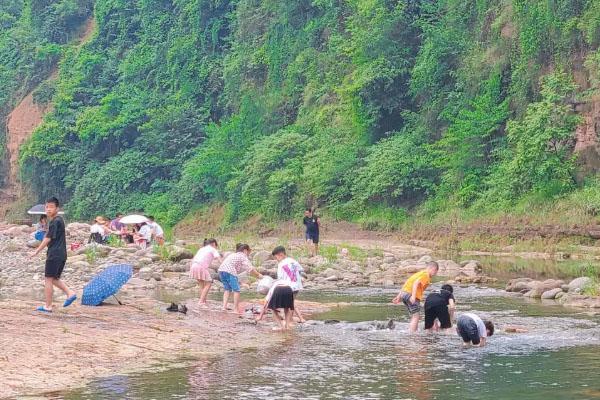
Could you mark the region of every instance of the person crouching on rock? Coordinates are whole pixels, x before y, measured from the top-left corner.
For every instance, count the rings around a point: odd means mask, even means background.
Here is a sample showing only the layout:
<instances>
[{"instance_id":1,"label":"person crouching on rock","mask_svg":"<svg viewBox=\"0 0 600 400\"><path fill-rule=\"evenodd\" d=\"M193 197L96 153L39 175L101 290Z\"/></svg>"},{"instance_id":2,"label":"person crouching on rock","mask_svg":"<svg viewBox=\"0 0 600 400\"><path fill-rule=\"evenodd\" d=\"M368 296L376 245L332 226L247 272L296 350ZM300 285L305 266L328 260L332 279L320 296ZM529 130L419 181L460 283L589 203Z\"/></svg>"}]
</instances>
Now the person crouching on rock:
<instances>
[{"instance_id":1,"label":"person crouching on rock","mask_svg":"<svg viewBox=\"0 0 600 400\"><path fill-rule=\"evenodd\" d=\"M67 259L65 227L63 219L58 215L59 209L59 201L54 196L46 201L45 208L46 214L50 220L47 233L39 246L34 252L31 257L37 256L43 249L47 247L47 256L45 266L45 286L44 290L45 298L45 305L37 308L37 311L49 313L52 312L53 289L54 285L64 292L67 297L62 307L67 307L73 303L77 298L75 292L68 288L60 279L63 270Z\"/></svg>"},{"instance_id":2,"label":"person crouching on rock","mask_svg":"<svg viewBox=\"0 0 600 400\"><path fill-rule=\"evenodd\" d=\"M223 311L226 311L230 293L233 293L234 307L233 312L241 315L242 313L239 307L240 288L238 275L245 271L261 279L262 275L255 270L248 257L251 251L249 246L246 244L236 244L236 252L229 255L223 261L218 270L220 280L224 287L223 302Z\"/></svg>"},{"instance_id":3,"label":"person crouching on rock","mask_svg":"<svg viewBox=\"0 0 600 400\"><path fill-rule=\"evenodd\" d=\"M457 333L462 338L464 347L467 347L471 345L481 347L485 346L488 337L492 336L494 332L494 324L490 321L483 321L478 315L471 313L462 313L457 320Z\"/></svg>"},{"instance_id":4,"label":"person crouching on rock","mask_svg":"<svg viewBox=\"0 0 600 400\"><path fill-rule=\"evenodd\" d=\"M207 301L207 296L210 290L212 282L212 278L209 269L212 262L216 259L221 259L221 256L217 249L218 245L217 240L213 238L204 240L203 247L198 250L191 262L190 277L197 280L199 284L200 290L199 306L202 308L208 308Z\"/></svg>"},{"instance_id":5,"label":"person crouching on rock","mask_svg":"<svg viewBox=\"0 0 600 400\"><path fill-rule=\"evenodd\" d=\"M287 256L286 249L282 246L277 246L272 252L273 257L278 261L277 275L277 279L286 281L293 290L294 298L296 300L299 291L303 290L301 271L303 271L303 267L294 259ZM304 323L305 321L297 305L293 310L299 319L300 323Z\"/></svg>"},{"instance_id":6,"label":"person crouching on rock","mask_svg":"<svg viewBox=\"0 0 600 400\"><path fill-rule=\"evenodd\" d=\"M265 299L265 304L259 316L256 318L257 322L261 320L268 309L272 310L273 316L278 323L280 327L274 327L273 330L288 330L292 328L292 320L294 312L294 296L292 288L287 280L276 280L273 283ZM282 309L284 313L284 317L283 319L279 313L279 309Z\"/></svg>"},{"instance_id":7,"label":"person crouching on rock","mask_svg":"<svg viewBox=\"0 0 600 400\"><path fill-rule=\"evenodd\" d=\"M421 307L420 303L425 289L431 284L431 278L437 274L439 267L437 263L433 261L431 261L426 264L426 269L418 272L409 277L396 297L391 301L395 304L399 304L401 300L407 308L410 317L409 332L413 333L417 331L420 315L420 311Z\"/></svg>"},{"instance_id":8,"label":"person crouching on rock","mask_svg":"<svg viewBox=\"0 0 600 400\"><path fill-rule=\"evenodd\" d=\"M425 322L424 329L430 332L432 330L437 331L450 329L452 326L452 319L455 308L455 300L453 294L453 287L448 284L444 284L439 292L429 294L426 299L424 304L425 316L424 318Z\"/></svg>"}]
</instances>

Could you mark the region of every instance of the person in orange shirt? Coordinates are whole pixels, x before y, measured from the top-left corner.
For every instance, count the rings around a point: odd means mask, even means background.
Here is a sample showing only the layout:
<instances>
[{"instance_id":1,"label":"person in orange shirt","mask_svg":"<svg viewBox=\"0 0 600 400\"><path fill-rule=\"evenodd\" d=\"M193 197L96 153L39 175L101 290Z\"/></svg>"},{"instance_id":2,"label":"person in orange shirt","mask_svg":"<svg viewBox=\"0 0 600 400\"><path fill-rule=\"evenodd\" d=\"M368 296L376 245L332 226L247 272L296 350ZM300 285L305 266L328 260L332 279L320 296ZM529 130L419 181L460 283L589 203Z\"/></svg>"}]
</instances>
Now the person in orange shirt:
<instances>
[{"instance_id":1,"label":"person in orange shirt","mask_svg":"<svg viewBox=\"0 0 600 400\"><path fill-rule=\"evenodd\" d=\"M426 263L426 269L418 272L409 277L396 297L391 301L395 304L399 304L401 300L406 305L410 317L409 332L417 332L421 306L420 303L423 297L423 292L428 287L431 282L431 278L437 274L439 267L437 263L433 261Z\"/></svg>"}]
</instances>

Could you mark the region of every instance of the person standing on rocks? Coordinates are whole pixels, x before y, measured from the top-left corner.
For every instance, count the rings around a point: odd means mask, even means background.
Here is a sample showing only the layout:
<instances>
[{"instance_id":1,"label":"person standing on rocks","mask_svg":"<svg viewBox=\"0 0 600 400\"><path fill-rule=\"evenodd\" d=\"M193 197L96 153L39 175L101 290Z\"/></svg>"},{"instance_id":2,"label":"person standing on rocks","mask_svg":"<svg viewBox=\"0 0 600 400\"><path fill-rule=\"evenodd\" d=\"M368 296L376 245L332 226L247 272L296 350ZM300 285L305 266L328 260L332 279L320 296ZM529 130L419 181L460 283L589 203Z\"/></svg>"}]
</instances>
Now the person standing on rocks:
<instances>
[{"instance_id":1,"label":"person standing on rocks","mask_svg":"<svg viewBox=\"0 0 600 400\"><path fill-rule=\"evenodd\" d=\"M213 281L209 269L212 262L216 259L221 259L221 256L217 249L218 245L217 240L213 238L209 239L205 239L202 248L200 248L192 260L189 273L191 278L195 279L198 281L200 289L200 295L199 304L200 308L208 308L207 297Z\"/></svg>"},{"instance_id":2,"label":"person standing on rocks","mask_svg":"<svg viewBox=\"0 0 600 400\"><path fill-rule=\"evenodd\" d=\"M426 264L426 269L418 272L410 276L405 283L399 293L392 301L394 304L398 304L402 301L407 308L410 317L409 332L413 333L417 331L420 317L421 305L424 290L430 285L432 277L436 275L439 269L439 265L434 261L431 261Z\"/></svg>"},{"instance_id":3,"label":"person standing on rocks","mask_svg":"<svg viewBox=\"0 0 600 400\"><path fill-rule=\"evenodd\" d=\"M59 201L55 196L46 201L45 206L46 214L50 220L47 233L42 242L34 252L31 257L37 256L44 248L47 248L47 256L45 266L45 286L44 290L45 298L45 305L37 308L37 311L49 313L53 311L53 290L55 286L64 292L67 297L62 307L67 307L73 303L77 298L75 292L66 286L64 282L60 280L67 258L65 227L62 217L58 215L59 209Z\"/></svg>"},{"instance_id":4,"label":"person standing on rocks","mask_svg":"<svg viewBox=\"0 0 600 400\"><path fill-rule=\"evenodd\" d=\"M310 247L311 255L312 256L318 255L319 237L320 219L314 212L310 207L305 210L304 216L303 223L306 229L305 234L305 239L307 243Z\"/></svg>"},{"instance_id":5,"label":"person standing on rocks","mask_svg":"<svg viewBox=\"0 0 600 400\"><path fill-rule=\"evenodd\" d=\"M219 278L224 287L223 302L222 310L226 312L230 293L233 293L234 308L232 312L241 315L242 313L239 307L240 287L238 275L245 271L259 278L263 277L253 266L248 257L251 252L250 247L246 244L241 243L236 245L236 252L231 254L226 257L218 269Z\"/></svg>"}]
</instances>

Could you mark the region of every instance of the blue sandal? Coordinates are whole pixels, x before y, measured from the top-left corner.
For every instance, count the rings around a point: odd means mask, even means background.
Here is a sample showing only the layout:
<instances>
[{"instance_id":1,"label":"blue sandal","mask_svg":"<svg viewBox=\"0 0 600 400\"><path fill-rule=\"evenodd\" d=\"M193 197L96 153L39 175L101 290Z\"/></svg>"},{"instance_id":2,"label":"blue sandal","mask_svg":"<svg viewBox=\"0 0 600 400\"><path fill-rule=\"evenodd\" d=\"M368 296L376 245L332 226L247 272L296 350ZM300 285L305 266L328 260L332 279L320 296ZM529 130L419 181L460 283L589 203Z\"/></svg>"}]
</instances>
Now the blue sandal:
<instances>
[{"instance_id":1,"label":"blue sandal","mask_svg":"<svg viewBox=\"0 0 600 400\"><path fill-rule=\"evenodd\" d=\"M48 313L52 313L52 310L49 310L47 309L43 306L38 306L40 307L36 308L36 311L41 312Z\"/></svg>"},{"instance_id":2,"label":"blue sandal","mask_svg":"<svg viewBox=\"0 0 600 400\"><path fill-rule=\"evenodd\" d=\"M73 295L66 299L63 305L63 307L67 307L71 305L77 298L77 295Z\"/></svg>"}]
</instances>

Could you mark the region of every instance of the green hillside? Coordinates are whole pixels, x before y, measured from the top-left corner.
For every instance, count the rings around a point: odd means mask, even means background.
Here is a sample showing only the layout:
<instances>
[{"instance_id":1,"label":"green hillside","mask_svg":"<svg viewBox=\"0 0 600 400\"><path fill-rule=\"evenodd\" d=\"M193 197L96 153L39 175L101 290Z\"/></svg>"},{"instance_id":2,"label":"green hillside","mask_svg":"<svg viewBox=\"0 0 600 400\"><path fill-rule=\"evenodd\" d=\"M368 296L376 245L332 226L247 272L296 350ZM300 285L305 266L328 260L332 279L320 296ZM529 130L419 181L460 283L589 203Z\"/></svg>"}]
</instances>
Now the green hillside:
<instances>
[{"instance_id":1,"label":"green hillside","mask_svg":"<svg viewBox=\"0 0 600 400\"><path fill-rule=\"evenodd\" d=\"M259 214L269 219L287 218L308 205L324 208L335 217L394 227L412 213L434 215L455 208L474 214L511 209L524 202L550 202L597 191L595 145L588 140L586 158L579 157L576 127L595 120L600 82L600 2L593 0L444 0L440 1L344 0L3 0L0 6L0 112L4 117L19 98L34 87L58 64L59 79L38 89L38 100L52 103L53 109L20 152L22 179L39 199L55 194L67 200L70 213L79 218L141 208L172 224L203 205L225 204L228 223ZM97 23L96 33L84 46L75 46L70 35L92 14ZM600 207L600 194L584 198Z\"/></svg>"}]
</instances>

